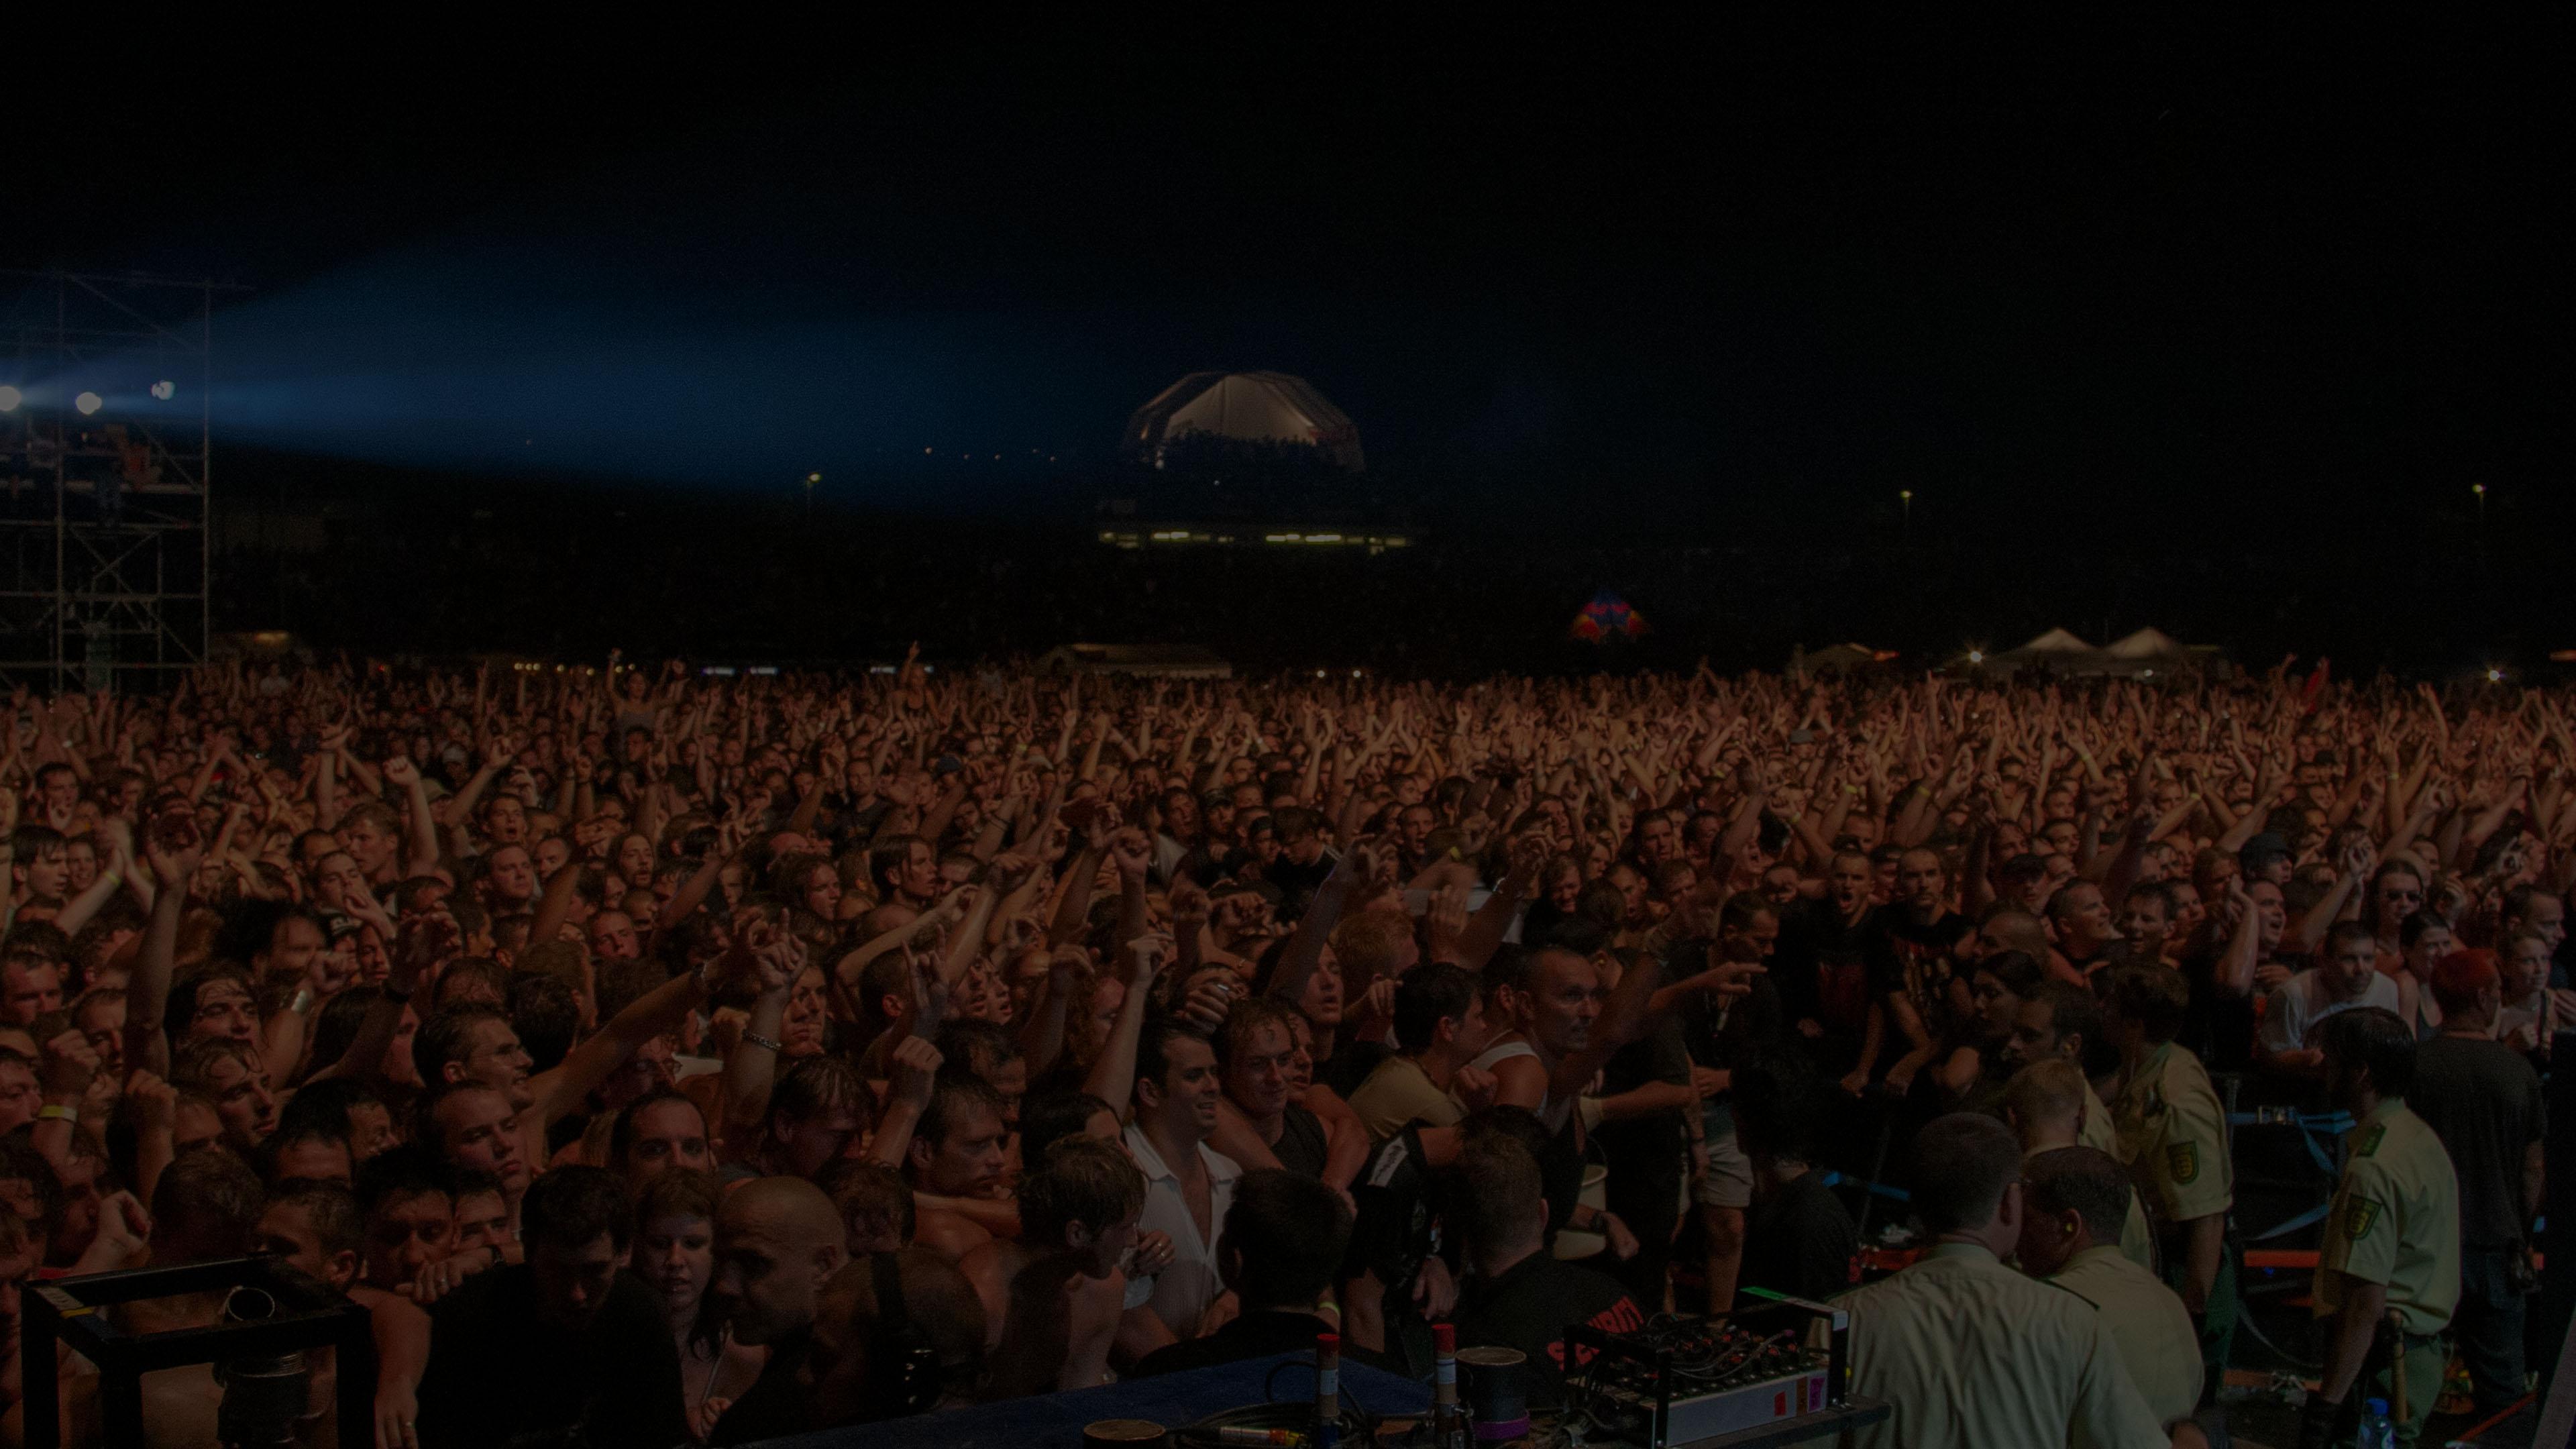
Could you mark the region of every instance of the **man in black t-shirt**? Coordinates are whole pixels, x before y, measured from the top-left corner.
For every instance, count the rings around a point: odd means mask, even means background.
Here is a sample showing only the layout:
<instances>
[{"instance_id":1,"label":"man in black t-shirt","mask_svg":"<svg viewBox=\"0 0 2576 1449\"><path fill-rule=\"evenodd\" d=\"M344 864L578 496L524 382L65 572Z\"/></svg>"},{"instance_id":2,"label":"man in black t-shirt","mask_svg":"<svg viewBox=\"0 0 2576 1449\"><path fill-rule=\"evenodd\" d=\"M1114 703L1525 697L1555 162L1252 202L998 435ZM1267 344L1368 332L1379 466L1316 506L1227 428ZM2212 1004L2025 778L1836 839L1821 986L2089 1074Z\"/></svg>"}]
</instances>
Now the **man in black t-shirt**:
<instances>
[{"instance_id":1,"label":"man in black t-shirt","mask_svg":"<svg viewBox=\"0 0 2576 1449\"><path fill-rule=\"evenodd\" d=\"M2418 1049L2415 1077L2405 1102L2431 1127L2450 1155L2458 1183L2462 1284L2451 1327L2470 1377L2479 1414L2500 1411L2523 1394L2527 1231L2537 1210L2543 1180L2546 1109L2540 1079L2524 1055L2489 1036L2502 1001L2499 974L2486 960L2463 953L2446 958L2436 966L2431 986L2443 1014L2443 1031Z\"/></svg>"},{"instance_id":2,"label":"man in black t-shirt","mask_svg":"<svg viewBox=\"0 0 2576 1449\"><path fill-rule=\"evenodd\" d=\"M1284 1168L1320 1180L1326 1163L1327 1133L1320 1120L1296 1100L1291 1076L1296 1045L1287 1009L1268 999L1252 998L1236 1002L1215 1038L1225 1099L1246 1118Z\"/></svg>"},{"instance_id":3,"label":"man in black t-shirt","mask_svg":"<svg viewBox=\"0 0 2576 1449\"><path fill-rule=\"evenodd\" d=\"M1130 1377L1144 1378L1283 1353L1313 1351L1317 1334L1335 1332L1337 1323L1322 1316L1321 1304L1341 1267L1353 1228L1353 1216L1338 1194L1317 1180L1279 1169L1254 1169L1239 1177L1215 1247L1220 1277L1242 1306L1239 1314L1211 1335L1162 1347L1140 1361ZM1384 1360L1346 1344L1343 1356L1376 1366Z\"/></svg>"},{"instance_id":4,"label":"man in black t-shirt","mask_svg":"<svg viewBox=\"0 0 2576 1449\"><path fill-rule=\"evenodd\" d=\"M574 1165L548 1172L531 1185L522 1203L520 1235L527 1261L486 1270L435 1303L431 1359L419 1387L419 1442L426 1449L480 1449L532 1434L556 1435L552 1443L568 1446L670 1445L687 1439L679 1361L660 1297L624 1269L629 1221L621 1182L603 1169Z\"/></svg>"},{"instance_id":5,"label":"man in black t-shirt","mask_svg":"<svg viewBox=\"0 0 2576 1449\"><path fill-rule=\"evenodd\" d=\"M1870 861L1861 851L1838 852L1828 867L1824 896L1797 900L1781 911L1779 942L1771 970L1786 1016L1829 1074L1840 1077L1859 1068L1865 1078L1877 1062L1860 1060L1866 1046L1877 1045L1871 1018L1878 1018L1878 1032L1884 1032L1883 1012L1869 987L1868 946L1875 932Z\"/></svg>"},{"instance_id":6,"label":"man in black t-shirt","mask_svg":"<svg viewBox=\"0 0 2576 1449\"><path fill-rule=\"evenodd\" d=\"M1738 1140L1754 1165L1754 1200L1747 1222L1739 1285L1818 1300L1847 1290L1857 1282L1858 1233L1851 1215L1809 1163L1809 1139L1816 1113L1813 1089L1796 1060L1767 1056L1738 1064L1732 1076L1734 1119Z\"/></svg>"},{"instance_id":7,"label":"man in black t-shirt","mask_svg":"<svg viewBox=\"0 0 2576 1449\"><path fill-rule=\"evenodd\" d=\"M1888 1068L1885 1081L1892 1092L1907 1093L1917 1073L1932 1060L1957 1023L1971 1019L1975 1012L1967 978L1953 967L1957 947L1974 928L1967 918L1948 910L1947 871L1937 851L1915 847L1900 857L1896 899L1876 916L1877 931L1868 948L1871 991L1886 1010L1906 1051Z\"/></svg>"},{"instance_id":8,"label":"man in black t-shirt","mask_svg":"<svg viewBox=\"0 0 2576 1449\"><path fill-rule=\"evenodd\" d=\"M1297 808L1282 809L1271 817L1279 842L1279 854L1262 868L1262 879L1280 892L1274 914L1279 921L1292 922L1303 916L1338 861L1325 850L1321 820L1314 812Z\"/></svg>"},{"instance_id":9,"label":"man in black t-shirt","mask_svg":"<svg viewBox=\"0 0 2576 1449\"><path fill-rule=\"evenodd\" d=\"M1562 1401L1566 1324L1579 1323L1612 1332L1631 1332L1644 1326L1646 1316L1619 1283L1582 1267L1557 1261L1543 1247L1547 1214L1538 1164L1526 1149L1506 1135L1492 1134L1468 1139L1450 1170L1450 1225L1459 1236L1474 1274L1462 1288L1455 1321L1460 1347L1497 1346L1520 1350L1528 1359L1524 1385L1531 1405L1551 1408Z\"/></svg>"}]
</instances>

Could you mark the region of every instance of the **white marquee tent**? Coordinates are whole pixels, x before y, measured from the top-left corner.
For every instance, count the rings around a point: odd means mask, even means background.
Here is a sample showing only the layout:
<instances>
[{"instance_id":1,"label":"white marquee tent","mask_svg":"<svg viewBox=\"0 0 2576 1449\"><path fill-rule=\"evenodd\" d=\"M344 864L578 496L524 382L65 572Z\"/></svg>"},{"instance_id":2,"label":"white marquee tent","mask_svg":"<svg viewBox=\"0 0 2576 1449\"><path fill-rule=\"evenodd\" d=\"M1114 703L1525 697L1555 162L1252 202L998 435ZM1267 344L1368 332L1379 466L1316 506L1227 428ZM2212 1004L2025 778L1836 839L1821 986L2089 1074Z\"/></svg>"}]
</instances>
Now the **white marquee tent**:
<instances>
[{"instance_id":1,"label":"white marquee tent","mask_svg":"<svg viewBox=\"0 0 2576 1449\"><path fill-rule=\"evenodd\" d=\"M1165 389L1131 416L1124 439L1127 453L1159 466L1166 446L1189 433L1205 433L1245 442L1304 443L1318 448L1338 467L1355 472L1364 470L1364 458L1355 426L1347 415L1300 377L1269 371L1229 373L1193 372Z\"/></svg>"}]
</instances>

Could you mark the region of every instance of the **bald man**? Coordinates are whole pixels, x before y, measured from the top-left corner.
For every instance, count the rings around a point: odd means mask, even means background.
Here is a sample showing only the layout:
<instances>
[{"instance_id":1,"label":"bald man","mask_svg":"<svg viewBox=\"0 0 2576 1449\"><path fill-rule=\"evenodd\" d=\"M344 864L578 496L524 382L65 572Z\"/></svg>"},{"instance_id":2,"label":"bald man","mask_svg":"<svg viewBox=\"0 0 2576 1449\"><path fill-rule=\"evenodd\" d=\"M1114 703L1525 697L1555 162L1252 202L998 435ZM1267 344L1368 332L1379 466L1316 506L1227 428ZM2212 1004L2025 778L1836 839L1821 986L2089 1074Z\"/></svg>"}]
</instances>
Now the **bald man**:
<instances>
[{"instance_id":1,"label":"bald man","mask_svg":"<svg viewBox=\"0 0 2576 1449\"><path fill-rule=\"evenodd\" d=\"M846 1232L840 1215L822 1189L801 1178L771 1177L750 1181L733 1190L722 1203L717 1226L716 1273L711 1287L737 1341L770 1349L762 1375L716 1422L709 1443L720 1446L745 1443L815 1428L809 1390L802 1381L822 1289L847 1262Z\"/></svg>"},{"instance_id":2,"label":"bald man","mask_svg":"<svg viewBox=\"0 0 2576 1449\"><path fill-rule=\"evenodd\" d=\"M2038 961L2048 962L2052 943L2039 917L2019 910L2003 909L1992 913L1980 928L1977 947L1980 957L2018 950Z\"/></svg>"}]
</instances>

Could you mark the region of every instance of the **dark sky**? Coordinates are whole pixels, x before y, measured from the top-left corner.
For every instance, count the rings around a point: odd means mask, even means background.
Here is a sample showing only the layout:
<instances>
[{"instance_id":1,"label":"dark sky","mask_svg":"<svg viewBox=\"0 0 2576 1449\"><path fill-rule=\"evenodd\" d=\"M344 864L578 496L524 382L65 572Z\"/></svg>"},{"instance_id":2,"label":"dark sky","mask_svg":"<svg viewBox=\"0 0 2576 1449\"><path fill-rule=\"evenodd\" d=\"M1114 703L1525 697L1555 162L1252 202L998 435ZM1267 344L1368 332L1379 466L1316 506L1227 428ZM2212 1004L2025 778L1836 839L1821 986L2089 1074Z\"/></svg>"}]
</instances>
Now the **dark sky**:
<instances>
[{"instance_id":1,"label":"dark sky","mask_svg":"<svg viewBox=\"0 0 2576 1449\"><path fill-rule=\"evenodd\" d=\"M177 44L104 75L68 69L16 109L63 127L12 145L7 262L216 273L256 289L217 325L226 439L367 460L757 485L812 464L901 502L928 502L897 462L920 451L1098 456L1142 398L1196 367L1274 367L1304 374L1351 412L1386 476L1454 492L1488 485L1524 518L1619 498L1844 509L1916 486L1928 508L2022 512L2084 496L2184 511L2260 493L2293 508L2450 497L2475 480L2535 492L2564 462L2570 54L2563 19L2382 29L2324 12L2206 21L2147 15L2044 32L1927 13L1790 32L1674 32L1669 14L1518 26L1444 11L1437 33L1388 31L1389 17L1285 12L1066 33L685 35L667 42L535 34L394 41L332 61L285 37L268 46Z\"/></svg>"}]
</instances>

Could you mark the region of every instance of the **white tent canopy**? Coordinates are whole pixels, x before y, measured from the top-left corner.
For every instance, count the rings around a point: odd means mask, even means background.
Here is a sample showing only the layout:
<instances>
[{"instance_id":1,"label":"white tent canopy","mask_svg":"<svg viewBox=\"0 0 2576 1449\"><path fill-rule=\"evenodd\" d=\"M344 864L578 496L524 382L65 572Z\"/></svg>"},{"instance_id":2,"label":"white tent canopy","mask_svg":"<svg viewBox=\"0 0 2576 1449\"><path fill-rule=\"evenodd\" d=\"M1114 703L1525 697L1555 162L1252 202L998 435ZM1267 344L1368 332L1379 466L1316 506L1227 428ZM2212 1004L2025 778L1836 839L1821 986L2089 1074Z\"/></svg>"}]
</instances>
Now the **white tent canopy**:
<instances>
[{"instance_id":1,"label":"white tent canopy","mask_svg":"<svg viewBox=\"0 0 2576 1449\"><path fill-rule=\"evenodd\" d=\"M1195 372L1169 386L1131 416L1124 441L1129 452L1159 465L1165 446L1189 433L1205 433L1239 441L1307 444L1322 450L1336 466L1355 472L1365 468L1356 428L1347 415L1300 377L1269 371L1231 373Z\"/></svg>"},{"instance_id":2,"label":"white tent canopy","mask_svg":"<svg viewBox=\"0 0 2576 1449\"><path fill-rule=\"evenodd\" d=\"M2023 644L2015 653L2089 653L2094 647L2064 628L2053 628Z\"/></svg>"},{"instance_id":3,"label":"white tent canopy","mask_svg":"<svg viewBox=\"0 0 2576 1449\"><path fill-rule=\"evenodd\" d=\"M1999 657L2006 662L2039 662L2068 663L2080 660L2088 660L2098 653L2095 648L2066 629L2053 628Z\"/></svg>"},{"instance_id":4,"label":"white tent canopy","mask_svg":"<svg viewBox=\"0 0 2576 1449\"><path fill-rule=\"evenodd\" d=\"M1108 644L1077 641L1049 651L1035 662L1039 671L1049 673L1110 674L1179 679L1230 679L1231 664L1212 650L1191 644Z\"/></svg>"},{"instance_id":5,"label":"white tent canopy","mask_svg":"<svg viewBox=\"0 0 2576 1449\"><path fill-rule=\"evenodd\" d=\"M2187 659L2191 650L2154 627L2143 628L2104 647L2102 651L2108 657L2121 660Z\"/></svg>"},{"instance_id":6,"label":"white tent canopy","mask_svg":"<svg viewBox=\"0 0 2576 1449\"><path fill-rule=\"evenodd\" d=\"M2154 627L2139 629L2099 649L2064 628L2053 628L2010 651L1985 657L1982 666L2043 669L2060 677L2107 676L2153 679L2220 663L2215 648L2187 646ZM1980 667L1976 661L1965 661L1973 667Z\"/></svg>"}]
</instances>

